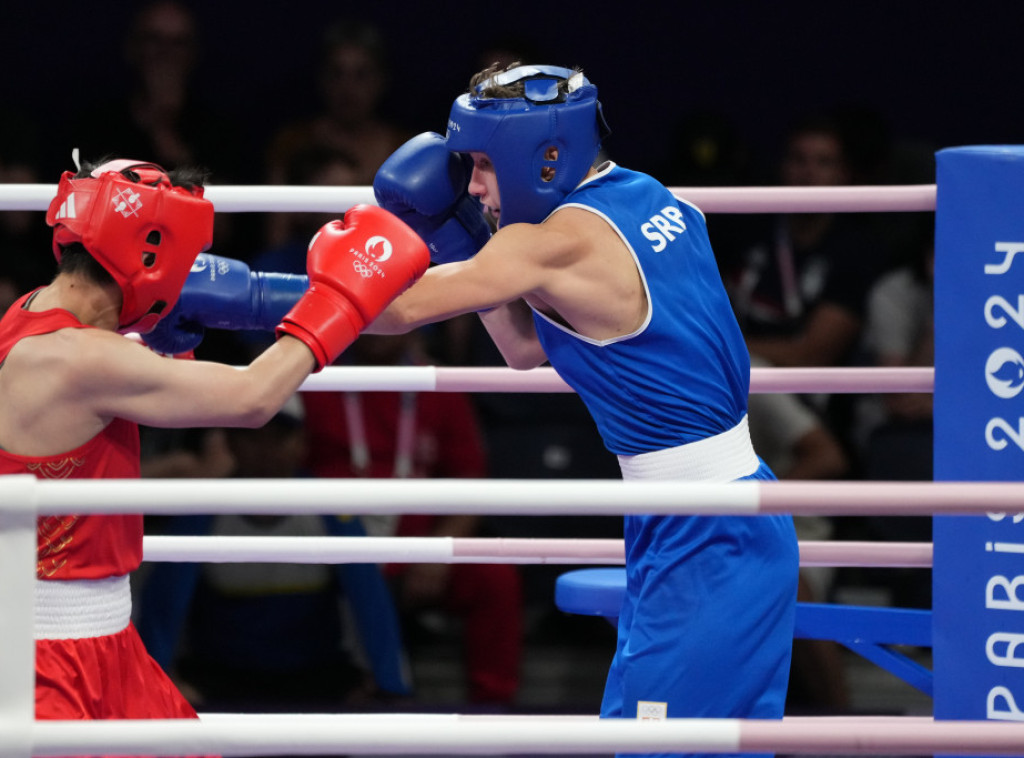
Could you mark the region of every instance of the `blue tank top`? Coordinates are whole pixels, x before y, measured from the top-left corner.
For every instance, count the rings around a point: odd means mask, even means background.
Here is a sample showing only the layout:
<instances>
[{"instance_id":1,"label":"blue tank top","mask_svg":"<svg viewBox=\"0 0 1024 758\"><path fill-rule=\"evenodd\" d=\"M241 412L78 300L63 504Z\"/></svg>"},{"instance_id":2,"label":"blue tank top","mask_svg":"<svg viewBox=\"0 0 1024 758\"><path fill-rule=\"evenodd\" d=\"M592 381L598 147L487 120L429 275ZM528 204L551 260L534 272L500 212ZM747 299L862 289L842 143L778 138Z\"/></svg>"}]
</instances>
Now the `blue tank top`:
<instances>
[{"instance_id":1,"label":"blue tank top","mask_svg":"<svg viewBox=\"0 0 1024 758\"><path fill-rule=\"evenodd\" d=\"M534 310L537 334L552 366L585 402L608 449L617 455L633 455L676 446L716 435L735 426L747 412L750 365L747 349L723 285L709 241L705 219L698 208L676 199L663 185L647 175L608 164L601 172L569 194L559 207L577 207L600 215L617 233L631 252L648 295L648 317L636 332L612 340L598 341L584 337Z\"/></svg>"}]
</instances>

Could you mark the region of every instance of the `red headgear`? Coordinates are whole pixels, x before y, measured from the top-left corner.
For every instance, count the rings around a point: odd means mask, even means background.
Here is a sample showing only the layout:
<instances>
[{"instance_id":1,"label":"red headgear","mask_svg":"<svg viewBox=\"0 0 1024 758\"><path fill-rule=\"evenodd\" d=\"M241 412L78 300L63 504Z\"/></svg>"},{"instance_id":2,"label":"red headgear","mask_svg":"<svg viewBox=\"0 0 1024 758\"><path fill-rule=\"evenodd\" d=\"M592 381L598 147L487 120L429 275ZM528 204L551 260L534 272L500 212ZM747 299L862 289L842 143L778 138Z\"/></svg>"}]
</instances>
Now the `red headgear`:
<instances>
[{"instance_id":1,"label":"red headgear","mask_svg":"<svg viewBox=\"0 0 1024 758\"><path fill-rule=\"evenodd\" d=\"M190 189L173 186L165 170L156 164L128 160L115 160L104 164L92 171L90 176L76 179L71 171L62 174L56 197L51 201L45 220L54 228L53 245L55 257L60 261L63 247L78 242L110 273L122 291L123 301L119 320L121 331L149 332L176 302L196 256L212 244L214 209L211 202L203 199L203 188Z\"/></svg>"}]
</instances>

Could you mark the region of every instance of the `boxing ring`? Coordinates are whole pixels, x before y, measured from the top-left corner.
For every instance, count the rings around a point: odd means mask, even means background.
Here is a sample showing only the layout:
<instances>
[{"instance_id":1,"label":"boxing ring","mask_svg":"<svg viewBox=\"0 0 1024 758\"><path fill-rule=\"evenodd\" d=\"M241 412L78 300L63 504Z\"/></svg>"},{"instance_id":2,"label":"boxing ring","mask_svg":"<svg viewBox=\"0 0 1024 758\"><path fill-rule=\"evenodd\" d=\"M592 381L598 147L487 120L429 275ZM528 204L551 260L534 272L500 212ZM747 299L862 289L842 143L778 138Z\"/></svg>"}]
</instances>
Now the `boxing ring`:
<instances>
[{"instance_id":1,"label":"boxing ring","mask_svg":"<svg viewBox=\"0 0 1024 758\"><path fill-rule=\"evenodd\" d=\"M598 480L395 480L391 479L62 481L0 476L0 745L0 758L86 754L137 755L263 755L384 754L465 755L641 752L774 752L794 754L1024 755L1024 723L990 720L941 720L928 717L795 717L772 721L730 719L602 720L594 716L474 716L455 714L248 715L203 713L199 720L73 722L34 720L32 618L37 516L65 513L236 514L332 513L401 514L413 508L438 514L615 515L634 513L849 515L976 515L1024 511L1024 483L1013 481L943 482L737 482L725 484ZM624 545L617 540L300 537L296 538L164 537L145 537L145 561L392 562L493 562L621 565ZM890 212L935 210L936 185L905 187L672 189L709 212ZM571 392L551 369L512 370L427 367L329 368L307 380L301 391ZM934 392L934 369L864 369L752 369L751 392ZM358 202L374 202L369 188L211 187L206 192L220 212L269 211L339 211ZM931 543L801 542L802 566L931 567L935 559ZM51 185L0 185L0 210L44 209L55 192Z\"/></svg>"}]
</instances>

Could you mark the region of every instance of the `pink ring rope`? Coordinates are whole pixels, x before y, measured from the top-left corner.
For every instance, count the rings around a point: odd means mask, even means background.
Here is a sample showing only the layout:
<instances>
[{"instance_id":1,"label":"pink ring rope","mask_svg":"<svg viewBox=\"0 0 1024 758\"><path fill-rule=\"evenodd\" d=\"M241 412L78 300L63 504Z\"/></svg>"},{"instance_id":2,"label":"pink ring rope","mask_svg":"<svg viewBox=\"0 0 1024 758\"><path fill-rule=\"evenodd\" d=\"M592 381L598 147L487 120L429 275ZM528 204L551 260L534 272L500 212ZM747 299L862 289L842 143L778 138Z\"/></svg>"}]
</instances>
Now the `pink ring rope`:
<instances>
[{"instance_id":1,"label":"pink ring rope","mask_svg":"<svg viewBox=\"0 0 1024 758\"><path fill-rule=\"evenodd\" d=\"M621 540L607 539L586 540L494 538L461 538L453 540L453 562L477 562L508 559L514 562L556 563L564 557L576 562L588 561L613 563L624 563L624 545ZM861 541L818 541L806 540L799 543L800 566L819 567L931 568L933 554L931 543L899 542L880 543Z\"/></svg>"},{"instance_id":2,"label":"pink ring rope","mask_svg":"<svg viewBox=\"0 0 1024 758\"><path fill-rule=\"evenodd\" d=\"M706 213L837 212L909 212L935 210L936 184L895 186L775 187L670 187L675 195L697 205ZM208 186L206 195L215 205L217 212L278 212L307 211L339 214L358 203L375 203L372 187L252 186ZM56 193L56 184L0 184L0 210L45 210Z\"/></svg>"},{"instance_id":3,"label":"pink ring rope","mask_svg":"<svg viewBox=\"0 0 1024 758\"><path fill-rule=\"evenodd\" d=\"M335 563L358 562L391 563L437 562L445 563L584 564L622 565L624 561L624 544L616 539L463 538L349 537L194 537L153 535L144 538L144 559L148 561ZM853 541L800 541L800 566L927 568L932 566L932 547L930 543L898 542L880 543Z\"/></svg>"},{"instance_id":4,"label":"pink ring rope","mask_svg":"<svg viewBox=\"0 0 1024 758\"><path fill-rule=\"evenodd\" d=\"M906 212L934 210L937 196L936 185L906 185L900 186L779 187L721 187L717 188L699 187L674 187L669 189L677 196L695 204L706 212L730 213L857 212Z\"/></svg>"},{"instance_id":5,"label":"pink ring rope","mask_svg":"<svg viewBox=\"0 0 1024 758\"><path fill-rule=\"evenodd\" d=\"M458 367L406 366L402 367L329 367L309 377L301 387L302 391L425 391L458 392L565 393L573 391L550 366L521 371L497 367ZM815 392L838 393L932 393L934 385L934 369L929 367L909 368L814 368L751 368L751 393L794 393Z\"/></svg>"}]
</instances>

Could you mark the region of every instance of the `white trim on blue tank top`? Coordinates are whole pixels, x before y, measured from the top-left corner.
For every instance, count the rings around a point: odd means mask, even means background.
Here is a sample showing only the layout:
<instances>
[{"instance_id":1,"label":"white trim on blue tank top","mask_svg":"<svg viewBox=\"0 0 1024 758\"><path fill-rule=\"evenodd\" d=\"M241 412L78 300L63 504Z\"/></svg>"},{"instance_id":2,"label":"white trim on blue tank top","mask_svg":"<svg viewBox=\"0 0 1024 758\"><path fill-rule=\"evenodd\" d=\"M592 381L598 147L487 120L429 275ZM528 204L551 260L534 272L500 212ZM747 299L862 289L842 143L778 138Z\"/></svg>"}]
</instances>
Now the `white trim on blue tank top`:
<instances>
[{"instance_id":1,"label":"white trim on blue tank top","mask_svg":"<svg viewBox=\"0 0 1024 758\"><path fill-rule=\"evenodd\" d=\"M601 340L594 339L581 334L570 328L552 319L543 313L530 306L535 313L556 328L565 333L583 342L597 347L601 347L629 340L643 333L649 325L653 316L652 298L644 270L634 249L619 227L605 214L590 206L579 203L566 203L557 207L556 211L565 208L575 208L590 212L604 220L620 239L632 257L644 288L647 304L647 309L645 317L641 325L633 332L617 337ZM581 186L611 170L616 165L611 162L605 162L598 173L581 182Z\"/></svg>"}]
</instances>

